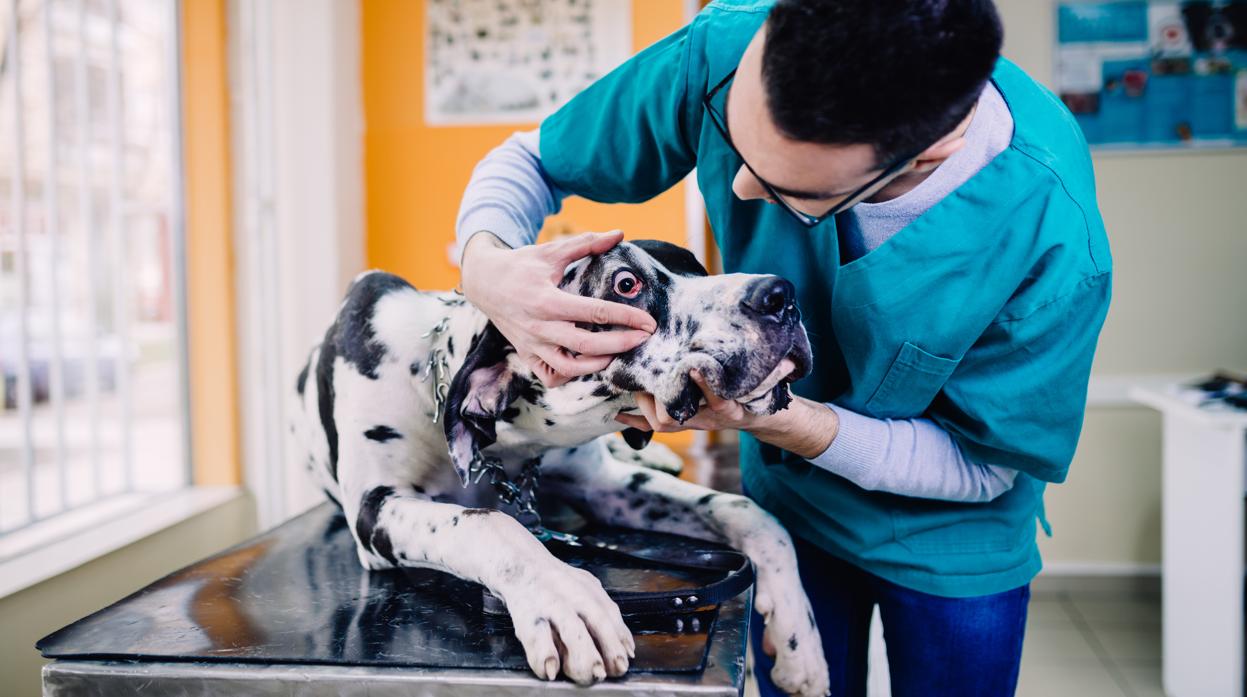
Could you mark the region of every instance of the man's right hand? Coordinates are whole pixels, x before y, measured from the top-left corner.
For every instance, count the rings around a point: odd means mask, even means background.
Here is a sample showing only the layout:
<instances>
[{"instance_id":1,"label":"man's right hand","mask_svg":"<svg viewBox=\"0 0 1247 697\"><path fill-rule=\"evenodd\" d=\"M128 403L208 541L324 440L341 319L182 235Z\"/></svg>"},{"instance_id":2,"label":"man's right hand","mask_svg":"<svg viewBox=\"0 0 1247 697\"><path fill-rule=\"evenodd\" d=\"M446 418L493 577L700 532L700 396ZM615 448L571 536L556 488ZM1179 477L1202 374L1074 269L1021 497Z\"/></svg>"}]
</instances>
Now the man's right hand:
<instances>
[{"instance_id":1,"label":"man's right hand","mask_svg":"<svg viewBox=\"0 0 1247 697\"><path fill-rule=\"evenodd\" d=\"M561 290L558 285L567 266L583 257L608 251L623 239L621 231L605 233L587 233L543 244L511 249L487 231L474 234L464 249L462 260L462 285L465 296L493 322L547 387L565 384L573 377L599 371L606 367L616 354L627 351L644 342L656 329L655 320L645 311L620 303L580 296ZM575 326L576 322L627 327L631 329L593 333Z\"/></svg>"}]
</instances>

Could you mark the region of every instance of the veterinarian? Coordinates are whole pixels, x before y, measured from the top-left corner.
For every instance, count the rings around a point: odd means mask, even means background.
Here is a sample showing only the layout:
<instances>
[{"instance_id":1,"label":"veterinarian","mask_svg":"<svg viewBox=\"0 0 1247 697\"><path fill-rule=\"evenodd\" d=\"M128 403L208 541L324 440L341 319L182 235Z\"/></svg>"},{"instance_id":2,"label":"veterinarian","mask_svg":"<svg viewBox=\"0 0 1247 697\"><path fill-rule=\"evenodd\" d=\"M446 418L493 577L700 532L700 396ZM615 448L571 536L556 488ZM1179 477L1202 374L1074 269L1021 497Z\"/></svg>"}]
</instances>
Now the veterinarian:
<instances>
[{"instance_id":1,"label":"veterinarian","mask_svg":"<svg viewBox=\"0 0 1247 697\"><path fill-rule=\"evenodd\" d=\"M645 339L654 319L622 304L573 297L554 287L567 263L617 244L620 235L588 235L532 247L542 223L569 194L612 203L645 201L680 182L694 167L726 271L777 274L794 282L814 352L814 373L796 384L793 406L771 417L754 417L714 394L693 420L676 425L654 401L642 399L643 416L620 416L626 425L656 430L739 428L744 487L791 530L831 673L832 695L865 694L869 620L877 604L884 623L894 695L1012 695L1018 675L1030 581L1041 568L1035 521L1047 530L1042 497L1046 484L1064 481L1079 437L1092 358L1110 298L1111 260L1086 145L1071 116L1052 94L999 54L1003 31L991 0L743 0L711 3L691 24L642 52L585 90L533 132L516 134L480 162L465 194L458 223L465 291L550 385L593 371ZM767 657L759 652L757 677L763 694L773 694ZM616 324L627 331L591 333L575 328L573 321Z\"/></svg>"}]
</instances>

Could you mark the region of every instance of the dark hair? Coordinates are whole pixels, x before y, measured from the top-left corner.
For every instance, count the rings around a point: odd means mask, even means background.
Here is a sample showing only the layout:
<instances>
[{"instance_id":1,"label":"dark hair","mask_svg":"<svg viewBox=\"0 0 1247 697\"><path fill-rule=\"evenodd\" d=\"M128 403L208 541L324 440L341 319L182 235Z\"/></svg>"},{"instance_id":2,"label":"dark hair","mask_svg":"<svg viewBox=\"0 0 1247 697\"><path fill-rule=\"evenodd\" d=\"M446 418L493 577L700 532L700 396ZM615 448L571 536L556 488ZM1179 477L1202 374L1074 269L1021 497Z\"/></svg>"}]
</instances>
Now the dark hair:
<instances>
[{"instance_id":1,"label":"dark hair","mask_svg":"<svg viewBox=\"0 0 1247 697\"><path fill-rule=\"evenodd\" d=\"M767 18L762 73L770 114L780 131L794 140L831 144L873 144L880 164L921 151L954 129L968 114L990 76L1000 53L1003 31L993 0L778 0Z\"/></svg>"}]
</instances>

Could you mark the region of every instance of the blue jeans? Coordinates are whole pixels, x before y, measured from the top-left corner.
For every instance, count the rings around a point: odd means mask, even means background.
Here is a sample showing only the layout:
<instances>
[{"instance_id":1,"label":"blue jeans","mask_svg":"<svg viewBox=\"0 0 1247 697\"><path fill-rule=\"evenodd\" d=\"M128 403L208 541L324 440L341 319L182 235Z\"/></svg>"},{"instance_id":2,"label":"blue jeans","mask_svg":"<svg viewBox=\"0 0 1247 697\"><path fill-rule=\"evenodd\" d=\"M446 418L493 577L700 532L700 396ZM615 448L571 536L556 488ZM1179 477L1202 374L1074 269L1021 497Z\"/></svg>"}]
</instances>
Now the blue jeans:
<instances>
[{"instance_id":1,"label":"blue jeans","mask_svg":"<svg viewBox=\"0 0 1247 697\"><path fill-rule=\"evenodd\" d=\"M809 543L793 537L801 577L812 607L830 672L832 697L866 696L869 629L874 605L878 604L883 622L893 697L983 696L998 697L1014 694L1018 678L1029 596L1029 585L992 595L966 598L947 598L919 592L891 583L835 557ZM761 651L762 621L755 613L751 626L756 676L761 696L782 695L768 677L774 661Z\"/></svg>"}]
</instances>

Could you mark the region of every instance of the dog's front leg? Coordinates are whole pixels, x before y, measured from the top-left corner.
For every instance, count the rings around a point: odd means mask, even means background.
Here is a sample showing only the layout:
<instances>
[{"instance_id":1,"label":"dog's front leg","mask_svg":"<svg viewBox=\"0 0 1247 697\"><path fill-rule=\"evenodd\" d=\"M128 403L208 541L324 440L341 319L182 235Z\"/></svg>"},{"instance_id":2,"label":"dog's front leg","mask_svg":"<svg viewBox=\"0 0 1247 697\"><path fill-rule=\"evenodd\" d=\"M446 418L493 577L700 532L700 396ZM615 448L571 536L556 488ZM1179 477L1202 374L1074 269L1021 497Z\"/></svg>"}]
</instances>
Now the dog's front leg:
<instances>
[{"instance_id":1,"label":"dog's front leg","mask_svg":"<svg viewBox=\"0 0 1247 697\"><path fill-rule=\"evenodd\" d=\"M765 618L765 635L777 653L771 679L788 693L814 697L823 697L829 690L828 670L810 605L801 584L791 538L777 520L745 496L720 493L661 472L615 460L601 439L574 452L551 453L543 460L544 484L595 520L614 526L661 531L723 542L747 554L754 563L758 574L754 608Z\"/></svg>"},{"instance_id":2,"label":"dog's front leg","mask_svg":"<svg viewBox=\"0 0 1247 697\"><path fill-rule=\"evenodd\" d=\"M374 569L394 566L433 567L482 584L506 603L518 639L523 644L530 667L540 677L553 680L561 671L577 683L584 684L625 673L636 646L616 606L593 575L559 561L516 520L502 512L437 502L390 486L374 486L345 506L363 563Z\"/></svg>"}]
</instances>

